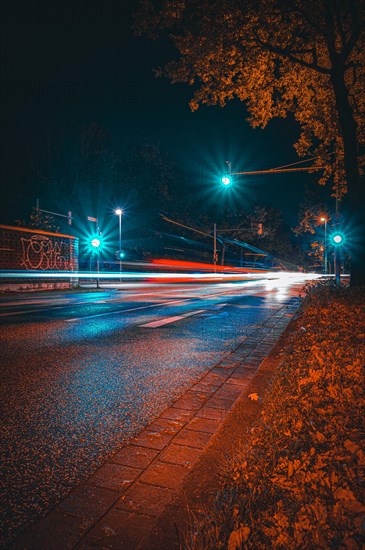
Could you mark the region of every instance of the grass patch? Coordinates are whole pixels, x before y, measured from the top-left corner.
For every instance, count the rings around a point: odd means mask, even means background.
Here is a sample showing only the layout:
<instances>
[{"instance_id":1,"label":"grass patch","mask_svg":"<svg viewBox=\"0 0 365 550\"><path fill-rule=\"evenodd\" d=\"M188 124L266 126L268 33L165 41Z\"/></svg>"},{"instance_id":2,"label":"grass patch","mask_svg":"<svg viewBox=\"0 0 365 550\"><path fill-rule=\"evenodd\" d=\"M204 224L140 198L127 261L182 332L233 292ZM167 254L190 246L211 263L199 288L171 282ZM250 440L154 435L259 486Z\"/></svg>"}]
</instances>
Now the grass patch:
<instances>
[{"instance_id":1,"label":"grass patch","mask_svg":"<svg viewBox=\"0 0 365 550\"><path fill-rule=\"evenodd\" d=\"M264 402L261 417L251 431L249 439L225 467L222 473L221 487L205 521L195 524L187 534L185 547L194 550L293 548L307 549L322 548L338 548L359 549L364 543L364 473L365 455L363 449L364 431L365 297L364 291L320 283L308 287L297 330L285 352L281 364Z\"/></svg>"}]
</instances>

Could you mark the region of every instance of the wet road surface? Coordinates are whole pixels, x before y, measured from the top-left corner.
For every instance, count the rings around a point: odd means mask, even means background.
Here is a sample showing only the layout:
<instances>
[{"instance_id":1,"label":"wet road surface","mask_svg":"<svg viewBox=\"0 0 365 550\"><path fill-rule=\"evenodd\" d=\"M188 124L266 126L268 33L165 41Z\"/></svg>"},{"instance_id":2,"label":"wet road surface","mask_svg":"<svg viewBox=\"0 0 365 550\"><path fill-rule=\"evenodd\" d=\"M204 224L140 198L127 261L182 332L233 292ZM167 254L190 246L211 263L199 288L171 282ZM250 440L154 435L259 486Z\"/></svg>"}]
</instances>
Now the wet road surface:
<instances>
[{"instance_id":1,"label":"wet road surface","mask_svg":"<svg viewBox=\"0 0 365 550\"><path fill-rule=\"evenodd\" d=\"M138 286L79 293L58 293L3 297L1 313L2 324L1 345L2 364L1 419L2 446L1 459L1 516L3 520L1 544L11 539L28 523L46 513L77 484L84 480L109 456L139 432L225 355L231 351L277 309L282 308L302 285L268 281L227 284L193 285Z\"/></svg>"}]
</instances>

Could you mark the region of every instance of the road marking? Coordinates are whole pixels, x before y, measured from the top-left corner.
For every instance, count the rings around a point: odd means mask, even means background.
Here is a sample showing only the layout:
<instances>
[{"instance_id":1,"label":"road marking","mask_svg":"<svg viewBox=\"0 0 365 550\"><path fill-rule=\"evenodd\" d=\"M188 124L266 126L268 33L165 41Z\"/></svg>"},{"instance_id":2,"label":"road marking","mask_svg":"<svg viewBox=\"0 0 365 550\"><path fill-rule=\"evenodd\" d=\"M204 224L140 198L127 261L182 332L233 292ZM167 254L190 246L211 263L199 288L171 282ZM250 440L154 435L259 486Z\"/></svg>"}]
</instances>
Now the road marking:
<instances>
[{"instance_id":1,"label":"road marking","mask_svg":"<svg viewBox=\"0 0 365 550\"><path fill-rule=\"evenodd\" d=\"M66 306L51 306L51 308L40 308L32 310L22 311L17 311L2 313L1 312L0 317L6 317L18 315L26 315L29 313L41 313L45 311L48 312L52 311L56 309L61 309L65 307Z\"/></svg>"},{"instance_id":2,"label":"road marking","mask_svg":"<svg viewBox=\"0 0 365 550\"><path fill-rule=\"evenodd\" d=\"M205 312L205 310L198 310L196 311L187 313L182 315L170 317L147 323L148 324L139 325L139 327L144 328L157 328L161 326L175 322L191 316L197 315L197 314Z\"/></svg>"},{"instance_id":3,"label":"road marking","mask_svg":"<svg viewBox=\"0 0 365 550\"><path fill-rule=\"evenodd\" d=\"M109 312L87 315L80 317L68 319L62 319L66 322L75 322L81 320L94 318L122 313L124 313L156 307L179 303L184 303L193 300L204 300L208 298L217 298L221 295L234 294L239 290L236 288L228 290L226 288L225 290L200 296L199 294L195 296L179 300L169 301L161 303L159 302L145 306L141 306L134 308ZM45 311L50 311L64 308L90 304L94 302L86 302L82 301L81 303L70 302L69 304L65 303L64 305L54 306L50 305L49 307L23 311L0 313L0 317L10 317L16 315L26 315L30 313L41 313ZM140 293L136 296L143 296L144 293ZM246 294L254 293L254 291L250 291ZM52 322L58 321L62 321L58 319ZM129 297L133 297L132 293ZM113 301L113 299L105 301Z\"/></svg>"},{"instance_id":4,"label":"road marking","mask_svg":"<svg viewBox=\"0 0 365 550\"><path fill-rule=\"evenodd\" d=\"M88 315L76 318L64 319L65 322L74 322L86 319L95 318L105 316L118 314L131 312L150 308L155 307L166 306L171 304L182 303L189 301L190 300L177 300L173 301L169 301L164 303L157 303L151 304L144 306L140 306L132 308L127 309L123 309L110 312L106 312L97 314Z\"/></svg>"}]
</instances>

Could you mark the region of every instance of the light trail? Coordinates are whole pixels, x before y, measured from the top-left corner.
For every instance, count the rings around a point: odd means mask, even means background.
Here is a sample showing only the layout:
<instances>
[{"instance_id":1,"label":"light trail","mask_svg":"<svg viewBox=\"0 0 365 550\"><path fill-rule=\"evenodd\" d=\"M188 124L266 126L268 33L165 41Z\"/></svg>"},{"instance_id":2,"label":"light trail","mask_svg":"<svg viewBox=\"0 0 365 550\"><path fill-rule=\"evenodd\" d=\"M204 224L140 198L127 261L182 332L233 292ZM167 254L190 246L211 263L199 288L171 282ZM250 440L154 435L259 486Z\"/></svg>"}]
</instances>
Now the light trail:
<instances>
[{"instance_id":1,"label":"light trail","mask_svg":"<svg viewBox=\"0 0 365 550\"><path fill-rule=\"evenodd\" d=\"M296 279L299 281L309 280L322 277L322 275L314 273L276 272L244 272L208 273L150 272L123 272L121 276L122 279L154 280L158 279L163 280L171 279L176 280L210 280L214 281L225 280L240 280L259 279L263 280L270 279L291 280ZM4 272L0 272L0 279L70 279L71 281L77 279L102 279L106 280L111 279L118 280L120 277L119 273L113 272L68 272L64 271L60 272L50 271L14 271Z\"/></svg>"}]
</instances>

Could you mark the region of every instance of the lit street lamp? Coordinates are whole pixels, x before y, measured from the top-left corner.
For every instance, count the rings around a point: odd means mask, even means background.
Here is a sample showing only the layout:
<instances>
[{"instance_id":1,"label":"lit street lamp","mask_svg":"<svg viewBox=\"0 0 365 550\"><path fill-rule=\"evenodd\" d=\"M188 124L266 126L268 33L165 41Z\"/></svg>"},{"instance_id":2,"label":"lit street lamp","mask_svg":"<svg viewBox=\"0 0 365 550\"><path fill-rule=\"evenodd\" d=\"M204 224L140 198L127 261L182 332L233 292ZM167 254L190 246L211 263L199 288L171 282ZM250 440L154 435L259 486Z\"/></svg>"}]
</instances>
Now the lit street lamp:
<instances>
[{"instance_id":1,"label":"lit street lamp","mask_svg":"<svg viewBox=\"0 0 365 550\"><path fill-rule=\"evenodd\" d=\"M320 219L320 221L324 222L324 228L325 232L324 239L324 273L326 276L327 272L327 221L328 221L326 217L324 216L323 215Z\"/></svg>"},{"instance_id":2,"label":"lit street lamp","mask_svg":"<svg viewBox=\"0 0 365 550\"><path fill-rule=\"evenodd\" d=\"M119 262L120 274L122 270L122 263L121 259L122 255L121 244L121 222L123 211L122 209L118 207L115 211L115 214L118 216L119 220L119 251L118 255L119 259Z\"/></svg>"}]
</instances>

